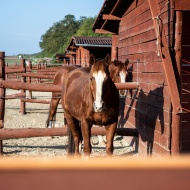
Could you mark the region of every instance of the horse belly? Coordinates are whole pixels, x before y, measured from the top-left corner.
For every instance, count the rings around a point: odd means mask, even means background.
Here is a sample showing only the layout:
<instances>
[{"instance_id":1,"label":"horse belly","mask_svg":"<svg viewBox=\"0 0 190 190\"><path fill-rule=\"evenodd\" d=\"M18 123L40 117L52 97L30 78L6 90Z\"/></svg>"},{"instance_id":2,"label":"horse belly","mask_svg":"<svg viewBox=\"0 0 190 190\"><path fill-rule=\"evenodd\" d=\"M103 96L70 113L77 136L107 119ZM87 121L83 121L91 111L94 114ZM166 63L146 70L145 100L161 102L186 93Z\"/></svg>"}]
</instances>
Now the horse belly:
<instances>
[{"instance_id":1,"label":"horse belly","mask_svg":"<svg viewBox=\"0 0 190 190\"><path fill-rule=\"evenodd\" d=\"M78 91L73 91L72 93L68 94L67 93L66 105L67 109L72 116L78 120L82 120L80 119L81 117L81 112L82 114L81 107L82 107L81 102L82 102L80 96L78 95L80 94L76 92Z\"/></svg>"}]
</instances>

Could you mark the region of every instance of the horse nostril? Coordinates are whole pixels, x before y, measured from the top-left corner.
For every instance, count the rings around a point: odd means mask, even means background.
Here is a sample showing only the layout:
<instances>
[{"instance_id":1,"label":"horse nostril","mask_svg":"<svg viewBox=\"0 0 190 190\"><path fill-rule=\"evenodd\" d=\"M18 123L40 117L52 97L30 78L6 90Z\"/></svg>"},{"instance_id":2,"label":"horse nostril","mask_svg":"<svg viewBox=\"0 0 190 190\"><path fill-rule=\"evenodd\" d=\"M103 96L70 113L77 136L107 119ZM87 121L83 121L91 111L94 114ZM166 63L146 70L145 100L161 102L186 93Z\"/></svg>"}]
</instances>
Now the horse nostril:
<instances>
[{"instance_id":1,"label":"horse nostril","mask_svg":"<svg viewBox=\"0 0 190 190\"><path fill-rule=\"evenodd\" d=\"M94 108L97 109L95 102L94 103Z\"/></svg>"},{"instance_id":2,"label":"horse nostril","mask_svg":"<svg viewBox=\"0 0 190 190\"><path fill-rule=\"evenodd\" d=\"M126 92L128 91L124 90L120 90L119 93L120 96L122 97L126 96Z\"/></svg>"}]
</instances>

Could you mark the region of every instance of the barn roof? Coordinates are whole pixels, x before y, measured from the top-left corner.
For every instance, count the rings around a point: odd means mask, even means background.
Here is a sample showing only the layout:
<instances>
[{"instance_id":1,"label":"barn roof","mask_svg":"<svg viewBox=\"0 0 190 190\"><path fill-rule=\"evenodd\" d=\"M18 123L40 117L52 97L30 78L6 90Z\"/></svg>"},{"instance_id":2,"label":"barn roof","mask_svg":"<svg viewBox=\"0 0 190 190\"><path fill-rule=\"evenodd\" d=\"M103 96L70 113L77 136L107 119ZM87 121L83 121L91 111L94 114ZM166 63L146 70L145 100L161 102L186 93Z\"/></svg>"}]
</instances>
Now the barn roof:
<instances>
[{"instance_id":1,"label":"barn roof","mask_svg":"<svg viewBox=\"0 0 190 190\"><path fill-rule=\"evenodd\" d=\"M72 38L68 47L67 50L71 50L73 46L74 47L78 46L87 47L109 47L109 49L112 45L112 41L111 37L92 37L86 36L88 37L82 36L76 36L72 37Z\"/></svg>"},{"instance_id":2,"label":"barn roof","mask_svg":"<svg viewBox=\"0 0 190 190\"><path fill-rule=\"evenodd\" d=\"M105 0L101 9L94 24L92 29L97 33L108 33L117 34L118 32L119 27L119 23L126 10L129 6L133 0Z\"/></svg>"}]
</instances>

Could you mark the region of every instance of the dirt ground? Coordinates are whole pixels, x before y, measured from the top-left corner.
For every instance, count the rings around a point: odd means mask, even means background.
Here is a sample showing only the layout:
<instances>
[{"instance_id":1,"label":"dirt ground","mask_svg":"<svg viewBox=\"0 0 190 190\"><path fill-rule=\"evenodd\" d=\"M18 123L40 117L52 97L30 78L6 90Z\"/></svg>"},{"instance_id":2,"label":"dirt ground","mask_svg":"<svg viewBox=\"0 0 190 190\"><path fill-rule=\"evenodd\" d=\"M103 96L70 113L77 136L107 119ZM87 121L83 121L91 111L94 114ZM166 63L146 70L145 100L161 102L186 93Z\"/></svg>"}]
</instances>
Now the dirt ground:
<instances>
[{"instance_id":1,"label":"dirt ground","mask_svg":"<svg viewBox=\"0 0 190 190\"><path fill-rule=\"evenodd\" d=\"M17 139L3 140L3 149L4 153L3 157L21 157L25 158L38 157L50 158L59 157L63 157L67 156L67 144L68 146L67 136L58 136L54 137L38 137ZM6 100L5 109L5 117L4 119L5 123L4 128L44 128L45 124L48 114L49 106L48 104L26 103L26 110L27 114L23 115L20 112L20 99L12 99L10 100ZM113 157L125 157L130 159L131 158L139 156L134 152L133 148L129 146L127 142L120 136L116 136L114 140L114 152ZM105 151L105 144L97 144L97 137L92 137L93 142L95 142L95 146L93 144L91 157L99 157L106 156ZM62 127L63 123L63 108L59 104L56 117L57 121L55 127ZM50 100L51 96L51 93L43 92L33 92L33 97L39 99L43 99ZM20 93L18 91L7 89L6 93L7 95L16 93Z\"/></svg>"}]
</instances>

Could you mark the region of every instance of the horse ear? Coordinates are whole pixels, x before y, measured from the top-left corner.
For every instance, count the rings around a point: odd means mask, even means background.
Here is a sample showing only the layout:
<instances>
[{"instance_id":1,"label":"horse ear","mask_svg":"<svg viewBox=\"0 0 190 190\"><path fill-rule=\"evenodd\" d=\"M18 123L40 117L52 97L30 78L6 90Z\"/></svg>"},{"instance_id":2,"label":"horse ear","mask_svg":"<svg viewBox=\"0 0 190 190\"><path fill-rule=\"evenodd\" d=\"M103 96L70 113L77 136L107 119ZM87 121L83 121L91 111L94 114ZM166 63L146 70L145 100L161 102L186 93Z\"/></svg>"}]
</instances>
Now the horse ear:
<instances>
[{"instance_id":1,"label":"horse ear","mask_svg":"<svg viewBox=\"0 0 190 190\"><path fill-rule=\"evenodd\" d=\"M111 58L109 54L107 54L105 58L105 60L109 65L111 62Z\"/></svg>"},{"instance_id":2,"label":"horse ear","mask_svg":"<svg viewBox=\"0 0 190 190\"><path fill-rule=\"evenodd\" d=\"M95 57L92 53L90 56L89 63L91 67L95 62Z\"/></svg>"},{"instance_id":3,"label":"horse ear","mask_svg":"<svg viewBox=\"0 0 190 190\"><path fill-rule=\"evenodd\" d=\"M116 59L115 58L114 62L113 62L116 67L118 66L120 62Z\"/></svg>"},{"instance_id":4,"label":"horse ear","mask_svg":"<svg viewBox=\"0 0 190 190\"><path fill-rule=\"evenodd\" d=\"M127 59L125 62L126 67L129 63L129 60Z\"/></svg>"}]
</instances>

